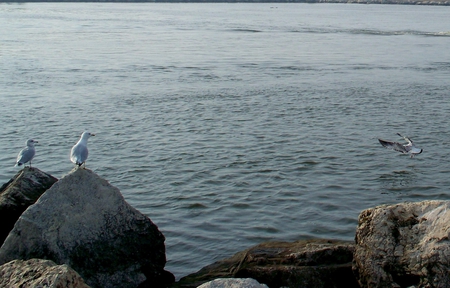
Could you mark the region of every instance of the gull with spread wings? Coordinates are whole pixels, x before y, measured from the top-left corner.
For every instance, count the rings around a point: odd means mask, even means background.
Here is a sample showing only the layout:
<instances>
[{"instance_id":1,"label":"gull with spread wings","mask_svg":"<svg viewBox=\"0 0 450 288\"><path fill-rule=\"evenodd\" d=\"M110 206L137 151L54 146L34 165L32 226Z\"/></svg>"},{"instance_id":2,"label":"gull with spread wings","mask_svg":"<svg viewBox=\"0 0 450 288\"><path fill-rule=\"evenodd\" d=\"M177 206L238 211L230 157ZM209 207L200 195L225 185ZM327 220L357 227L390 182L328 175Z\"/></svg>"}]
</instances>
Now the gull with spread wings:
<instances>
[{"instance_id":1,"label":"gull with spread wings","mask_svg":"<svg viewBox=\"0 0 450 288\"><path fill-rule=\"evenodd\" d=\"M391 149L400 152L404 154L409 154L412 159L414 156L419 154L423 152L423 149L418 148L414 145L413 141L409 138L402 135L398 133L396 134L403 138L408 142L407 144L403 144L396 142L387 141L380 139L378 139L381 145L388 149Z\"/></svg>"}]
</instances>

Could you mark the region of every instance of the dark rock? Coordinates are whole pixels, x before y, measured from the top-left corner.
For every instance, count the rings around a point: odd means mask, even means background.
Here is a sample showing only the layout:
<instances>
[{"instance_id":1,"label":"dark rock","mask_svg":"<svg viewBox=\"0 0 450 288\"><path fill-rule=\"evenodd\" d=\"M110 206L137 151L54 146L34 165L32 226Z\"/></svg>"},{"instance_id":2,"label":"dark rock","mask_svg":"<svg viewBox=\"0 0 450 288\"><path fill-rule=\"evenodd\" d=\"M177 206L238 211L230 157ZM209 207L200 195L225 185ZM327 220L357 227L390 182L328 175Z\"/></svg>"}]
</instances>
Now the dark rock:
<instances>
[{"instance_id":1,"label":"dark rock","mask_svg":"<svg viewBox=\"0 0 450 288\"><path fill-rule=\"evenodd\" d=\"M354 248L353 242L346 241L324 240L317 239L292 242L273 242L263 243L236 254L230 258L219 261L183 278L172 287L194 287L217 278L254 278L260 283L265 284L272 288L277 287L307 287L311 288L322 287L343 287L348 288L359 287L352 273L352 260Z\"/></svg>"},{"instance_id":2,"label":"dark rock","mask_svg":"<svg viewBox=\"0 0 450 288\"><path fill-rule=\"evenodd\" d=\"M356 233L356 241L353 268L358 281L362 287L450 287L450 201L424 201L415 203L404 203L393 205L383 205L360 212L358 227Z\"/></svg>"},{"instance_id":3,"label":"dark rock","mask_svg":"<svg viewBox=\"0 0 450 288\"><path fill-rule=\"evenodd\" d=\"M84 169L76 169L56 183L22 214L0 249L0 264L16 259L25 259L38 258L51 260L58 264L67 264L81 275L91 287L136 287L145 283L152 283L154 287L165 287L170 283L171 273L163 270L166 263L164 237L152 221L132 207L125 201L119 190L91 171Z\"/></svg>"},{"instance_id":4,"label":"dark rock","mask_svg":"<svg viewBox=\"0 0 450 288\"><path fill-rule=\"evenodd\" d=\"M268 286L264 284L261 284L257 281L253 279L249 278L219 278L208 282L207 282L197 287L198 288L268 288Z\"/></svg>"},{"instance_id":5,"label":"dark rock","mask_svg":"<svg viewBox=\"0 0 450 288\"><path fill-rule=\"evenodd\" d=\"M58 180L54 177L33 167L26 167L17 173L11 180L0 187L0 218L2 224L0 230L0 245L2 244L13 227L15 223L22 213L31 205L35 203L38 198Z\"/></svg>"},{"instance_id":6,"label":"dark rock","mask_svg":"<svg viewBox=\"0 0 450 288\"><path fill-rule=\"evenodd\" d=\"M0 266L0 287L36 287L59 288L89 288L79 274L66 265L58 265L52 261L39 259L31 259L26 261L20 260L14 260Z\"/></svg>"}]
</instances>

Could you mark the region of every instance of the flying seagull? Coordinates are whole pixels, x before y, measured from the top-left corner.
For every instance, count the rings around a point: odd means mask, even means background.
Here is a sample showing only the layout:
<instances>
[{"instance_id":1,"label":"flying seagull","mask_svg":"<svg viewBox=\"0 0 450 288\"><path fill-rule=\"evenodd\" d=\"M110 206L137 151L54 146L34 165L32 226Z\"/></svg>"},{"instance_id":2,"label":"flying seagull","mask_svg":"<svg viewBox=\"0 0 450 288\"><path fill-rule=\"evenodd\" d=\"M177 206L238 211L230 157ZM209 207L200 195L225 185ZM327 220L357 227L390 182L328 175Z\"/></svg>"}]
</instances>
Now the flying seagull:
<instances>
[{"instance_id":1,"label":"flying seagull","mask_svg":"<svg viewBox=\"0 0 450 288\"><path fill-rule=\"evenodd\" d=\"M88 154L87 141L91 136L95 136L95 134L90 133L86 131L87 132L83 132L81 136L79 141L72 147L70 156L70 160L79 167L83 164L84 164L88 157Z\"/></svg>"},{"instance_id":2,"label":"flying seagull","mask_svg":"<svg viewBox=\"0 0 450 288\"><path fill-rule=\"evenodd\" d=\"M34 144L39 142L32 139L30 139L26 141L26 147L19 152L15 166L21 166L21 165L26 163L29 162L31 168L31 161L33 158L35 154L35 149Z\"/></svg>"},{"instance_id":3,"label":"flying seagull","mask_svg":"<svg viewBox=\"0 0 450 288\"><path fill-rule=\"evenodd\" d=\"M423 149L418 148L414 145L413 141L409 138L402 135L398 133L396 134L403 138L409 143L405 144L401 144L397 142L386 141L384 140L378 139L381 145L385 147L386 148L394 150L400 152L404 154L409 154L412 159L414 156L419 154L423 152Z\"/></svg>"}]
</instances>

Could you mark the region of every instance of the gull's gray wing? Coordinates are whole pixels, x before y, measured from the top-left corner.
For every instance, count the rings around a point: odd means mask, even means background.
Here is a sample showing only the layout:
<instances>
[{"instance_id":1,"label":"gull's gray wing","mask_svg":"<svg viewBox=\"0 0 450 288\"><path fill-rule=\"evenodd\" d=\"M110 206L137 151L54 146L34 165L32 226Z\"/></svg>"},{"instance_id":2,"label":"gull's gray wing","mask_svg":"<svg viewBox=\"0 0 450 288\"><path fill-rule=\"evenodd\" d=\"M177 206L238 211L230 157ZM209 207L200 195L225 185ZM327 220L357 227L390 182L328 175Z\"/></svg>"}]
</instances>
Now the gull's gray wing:
<instances>
[{"instance_id":1,"label":"gull's gray wing","mask_svg":"<svg viewBox=\"0 0 450 288\"><path fill-rule=\"evenodd\" d=\"M72 148L71 155L71 161L76 164L80 165L86 161L88 157L88 151L87 146L81 144L77 144Z\"/></svg>"},{"instance_id":2,"label":"gull's gray wing","mask_svg":"<svg viewBox=\"0 0 450 288\"><path fill-rule=\"evenodd\" d=\"M396 142L387 141L379 139L378 139L381 145L385 147L386 148L394 150L405 154L409 152L411 149L411 147L410 146L406 146Z\"/></svg>"},{"instance_id":3,"label":"gull's gray wing","mask_svg":"<svg viewBox=\"0 0 450 288\"><path fill-rule=\"evenodd\" d=\"M409 138L400 134L401 133L397 133L397 135L398 135L404 139L408 142L408 145L412 145L413 141Z\"/></svg>"},{"instance_id":4,"label":"gull's gray wing","mask_svg":"<svg viewBox=\"0 0 450 288\"><path fill-rule=\"evenodd\" d=\"M35 149L32 147L26 147L20 151L18 156L17 159L17 165L19 166L28 162L32 160L35 154Z\"/></svg>"}]
</instances>

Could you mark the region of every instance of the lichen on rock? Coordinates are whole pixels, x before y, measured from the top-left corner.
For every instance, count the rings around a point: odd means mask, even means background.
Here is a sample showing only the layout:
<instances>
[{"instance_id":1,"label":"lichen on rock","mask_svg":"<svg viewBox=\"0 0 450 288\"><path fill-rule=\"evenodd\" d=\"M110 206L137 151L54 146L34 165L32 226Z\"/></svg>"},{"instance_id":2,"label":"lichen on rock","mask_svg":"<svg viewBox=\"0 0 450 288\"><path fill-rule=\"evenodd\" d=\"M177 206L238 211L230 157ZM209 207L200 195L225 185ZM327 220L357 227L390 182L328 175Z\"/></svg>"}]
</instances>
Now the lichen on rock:
<instances>
[{"instance_id":1,"label":"lichen on rock","mask_svg":"<svg viewBox=\"0 0 450 288\"><path fill-rule=\"evenodd\" d=\"M450 225L450 201L424 201L415 203L403 203L392 205L384 205L368 209L360 213L358 227L356 233L356 243L353 264L353 269L359 283L363 287L450 287L450 243L449 239Z\"/></svg>"},{"instance_id":2,"label":"lichen on rock","mask_svg":"<svg viewBox=\"0 0 450 288\"><path fill-rule=\"evenodd\" d=\"M90 288L84 281L78 273L65 264L62 265L58 265L52 261L40 259L31 259L29 260L14 260L0 266L0 287L35 287L58 288Z\"/></svg>"}]
</instances>

